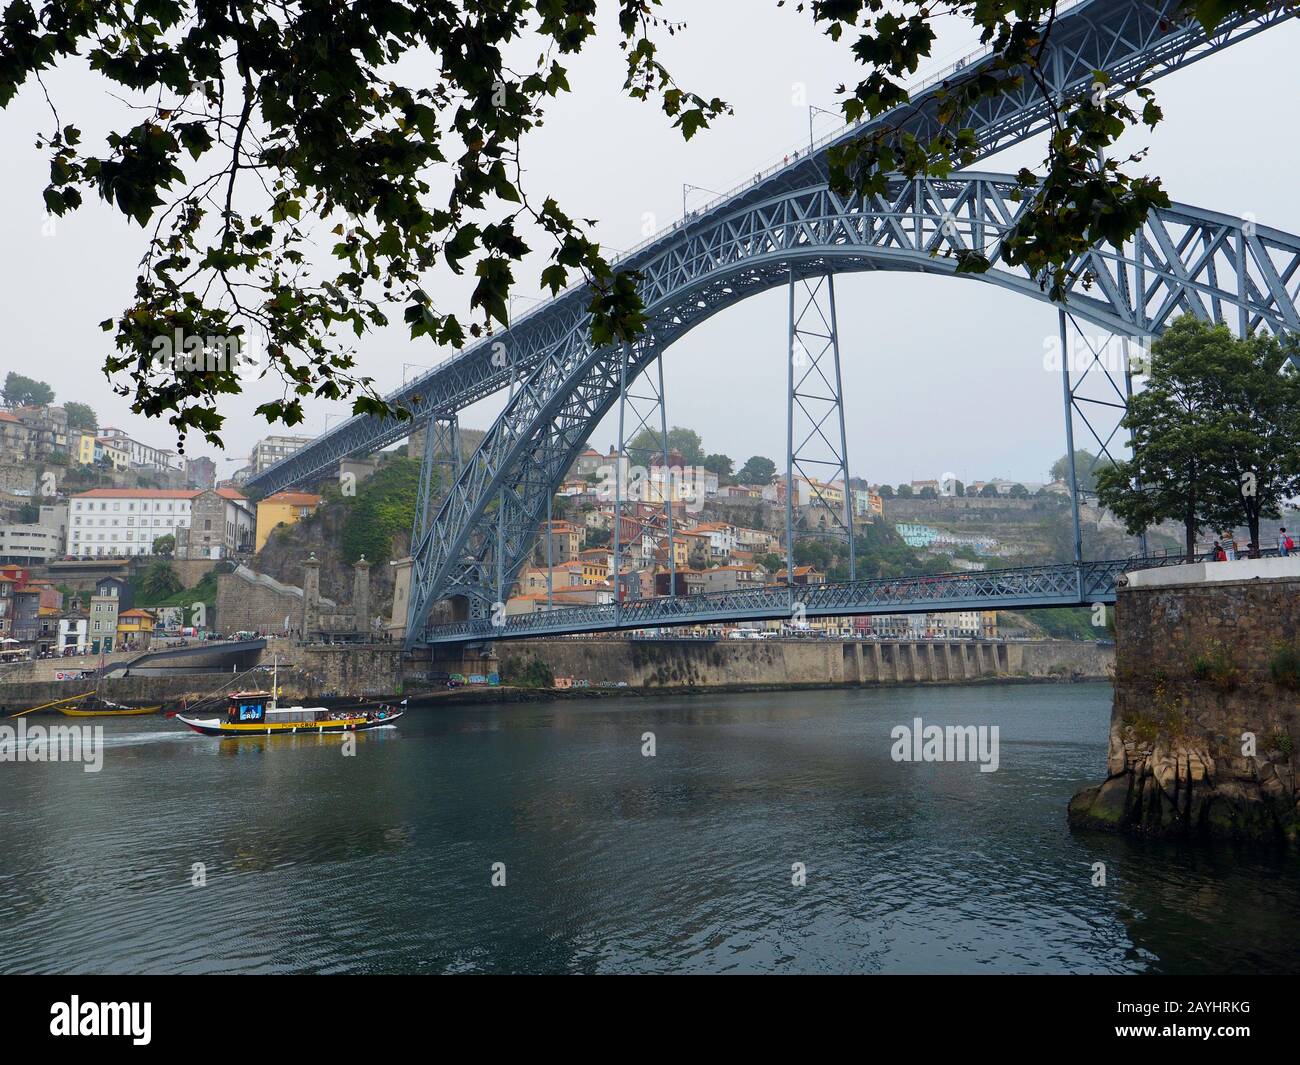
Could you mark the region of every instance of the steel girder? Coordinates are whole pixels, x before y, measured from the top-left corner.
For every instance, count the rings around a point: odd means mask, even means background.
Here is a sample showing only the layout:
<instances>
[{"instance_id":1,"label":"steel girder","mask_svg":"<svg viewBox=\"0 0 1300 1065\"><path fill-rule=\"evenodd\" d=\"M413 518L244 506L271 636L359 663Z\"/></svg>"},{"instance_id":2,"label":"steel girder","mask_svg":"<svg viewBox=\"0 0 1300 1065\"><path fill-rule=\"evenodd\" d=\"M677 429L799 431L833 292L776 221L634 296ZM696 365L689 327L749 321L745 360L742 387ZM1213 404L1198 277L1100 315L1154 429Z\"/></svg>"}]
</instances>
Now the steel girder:
<instances>
[{"instance_id":1,"label":"steel girder","mask_svg":"<svg viewBox=\"0 0 1300 1065\"><path fill-rule=\"evenodd\" d=\"M249 481L250 488L269 493L333 473L342 458L372 452L395 443L433 415L447 416L508 386L513 372L527 374L571 332L589 297L578 286L522 316L504 333L485 338L388 396L390 403L411 413L409 421L366 416L350 419ZM1095 71L1107 71L1117 92L1123 84L1146 83L1295 15L1294 6L1228 19L1209 37L1191 17L1178 12L1184 0L1085 0L1059 13L1049 39L1043 73L1055 98L1062 99L1091 88ZM937 96L946 82L939 80L915 92L909 105L827 137L813 153L779 163L717 203L653 238L618 264L635 269L679 244L685 246L697 225L711 226L716 218L824 180L827 148L867 133L877 124L893 124L925 141L937 132ZM977 135L980 158L1045 130L1048 114L1037 88L1027 81L1021 90L979 103L968 120ZM513 366L503 366L493 357L498 343L506 344ZM984 58L965 63L960 73L969 74L990 61Z\"/></svg>"},{"instance_id":2,"label":"steel girder","mask_svg":"<svg viewBox=\"0 0 1300 1065\"><path fill-rule=\"evenodd\" d=\"M977 609L1015 609L1114 603L1117 580L1127 571L1183 564L1182 556L1156 556L1067 564L799 586L795 591L804 616L817 617L891 613L949 612ZM428 644L456 643L725 622L790 618L790 593L785 585L766 585L754 589L675 597L655 597L624 602L618 610L613 604L566 608L506 618L501 626L480 620L435 626L426 631Z\"/></svg>"},{"instance_id":3,"label":"steel girder","mask_svg":"<svg viewBox=\"0 0 1300 1065\"><path fill-rule=\"evenodd\" d=\"M962 173L943 180L898 181L889 196L841 198L824 186L802 189L693 227L689 239L644 264L641 288L651 324L628 358L627 379L632 381L658 352L717 311L795 277L881 269L955 275L954 252L966 248L982 252L994 266L986 274L961 275L1047 301L1042 280L1001 261L1001 241L1028 205L1011 199L1015 180L1005 175ZM415 564L408 642L417 641L432 603L453 594L483 600L496 520L507 522L501 541L507 553L499 564L508 585L523 562L547 496L619 394L619 347L592 351L585 321L579 321L531 374L487 434L424 538L412 548ZM1300 238L1225 215L1179 205L1152 214L1124 247L1097 247L1084 254L1067 299L1071 314L1117 334L1158 334L1177 309L1201 317L1220 317L1225 306L1237 307L1237 328L1297 329L1296 286L1300 264ZM503 489L503 503L494 510L488 504Z\"/></svg>"}]
</instances>

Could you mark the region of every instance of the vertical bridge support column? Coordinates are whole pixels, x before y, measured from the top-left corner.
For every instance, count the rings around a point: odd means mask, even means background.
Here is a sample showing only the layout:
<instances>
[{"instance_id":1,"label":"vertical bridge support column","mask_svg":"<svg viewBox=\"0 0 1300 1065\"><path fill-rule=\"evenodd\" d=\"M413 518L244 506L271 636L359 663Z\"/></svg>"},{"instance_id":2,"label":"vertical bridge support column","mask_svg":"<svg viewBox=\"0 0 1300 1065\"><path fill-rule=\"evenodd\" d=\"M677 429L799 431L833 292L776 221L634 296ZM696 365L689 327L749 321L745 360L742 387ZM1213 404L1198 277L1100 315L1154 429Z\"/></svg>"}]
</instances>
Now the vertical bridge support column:
<instances>
[{"instance_id":1,"label":"vertical bridge support column","mask_svg":"<svg viewBox=\"0 0 1300 1065\"><path fill-rule=\"evenodd\" d=\"M446 417L432 417L426 424L418 492L411 536L412 568L408 608L407 633L423 632L428 618L416 618L418 595L414 594L424 584L426 564L418 554L417 548L426 534L433 519L433 506L435 499L455 484L462 467L462 450L457 416L453 414Z\"/></svg>"},{"instance_id":2,"label":"vertical bridge support column","mask_svg":"<svg viewBox=\"0 0 1300 1065\"><path fill-rule=\"evenodd\" d=\"M636 526L645 534L649 520L639 505L645 503L664 507L666 558L669 575L669 597L676 596L675 537L672 506L681 480L670 463L662 349L654 356L654 367L647 367L638 382L630 386L626 377L630 354L629 345L624 344L621 362L618 428L618 468L615 472L614 576L616 601L621 604L621 517L627 480L632 482L628 500L633 504ZM656 460L659 464L659 476L651 476L651 469Z\"/></svg>"},{"instance_id":3,"label":"vertical bridge support column","mask_svg":"<svg viewBox=\"0 0 1300 1065\"><path fill-rule=\"evenodd\" d=\"M422 538L432 517L432 504L461 473L462 456L457 418L454 414L445 418L435 417L426 422L417 502L412 533L412 548Z\"/></svg>"},{"instance_id":4,"label":"vertical bridge support column","mask_svg":"<svg viewBox=\"0 0 1300 1065\"><path fill-rule=\"evenodd\" d=\"M857 580L853 524L854 505L849 468L840 353L833 276L797 278L791 270L789 277L789 322L786 481L787 582L792 608L794 603L794 538L796 505L806 507L803 517L808 535L846 539L850 580ZM842 489L841 498L835 500L833 486L837 479Z\"/></svg>"},{"instance_id":5,"label":"vertical bridge support column","mask_svg":"<svg viewBox=\"0 0 1300 1065\"><path fill-rule=\"evenodd\" d=\"M1077 467L1074 436L1075 418L1091 438L1085 449L1097 449L1086 472L1090 480L1104 463L1119 463L1127 458L1124 447L1132 454L1133 430L1124 431L1122 422L1128 411L1133 392L1133 378L1144 371L1144 359L1132 359L1129 336L1088 335L1074 316L1062 308L1058 308L1058 325L1066 435L1067 465L1071 491L1075 563L1081 563L1083 555L1082 534L1078 497L1080 472ZM1147 555L1146 539L1143 535L1139 544L1140 555Z\"/></svg>"}]
</instances>

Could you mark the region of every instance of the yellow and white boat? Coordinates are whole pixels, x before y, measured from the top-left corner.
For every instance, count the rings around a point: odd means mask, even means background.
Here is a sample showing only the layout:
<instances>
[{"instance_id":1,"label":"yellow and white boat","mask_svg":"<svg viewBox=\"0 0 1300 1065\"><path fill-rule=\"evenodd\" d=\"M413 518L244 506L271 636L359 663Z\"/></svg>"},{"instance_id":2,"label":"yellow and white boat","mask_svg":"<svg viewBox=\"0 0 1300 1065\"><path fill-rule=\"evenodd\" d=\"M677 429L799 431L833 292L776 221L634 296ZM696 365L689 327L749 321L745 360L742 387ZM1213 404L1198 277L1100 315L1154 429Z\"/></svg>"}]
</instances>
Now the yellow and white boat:
<instances>
[{"instance_id":1,"label":"yellow and white boat","mask_svg":"<svg viewBox=\"0 0 1300 1065\"><path fill-rule=\"evenodd\" d=\"M358 732L391 725L402 716L402 711L384 707L368 711L337 710L325 707L278 707L270 691L248 691L231 694L224 716L202 718L177 713L175 718L202 735L227 737L348 732Z\"/></svg>"},{"instance_id":2,"label":"yellow and white boat","mask_svg":"<svg viewBox=\"0 0 1300 1065\"><path fill-rule=\"evenodd\" d=\"M257 690L236 692L229 695L224 714L210 718L178 713L174 717L201 735L233 737L259 735L359 732L392 725L402 715L402 711L386 706L364 711L301 706L279 707L277 698L278 684L273 680L272 691Z\"/></svg>"}]
</instances>

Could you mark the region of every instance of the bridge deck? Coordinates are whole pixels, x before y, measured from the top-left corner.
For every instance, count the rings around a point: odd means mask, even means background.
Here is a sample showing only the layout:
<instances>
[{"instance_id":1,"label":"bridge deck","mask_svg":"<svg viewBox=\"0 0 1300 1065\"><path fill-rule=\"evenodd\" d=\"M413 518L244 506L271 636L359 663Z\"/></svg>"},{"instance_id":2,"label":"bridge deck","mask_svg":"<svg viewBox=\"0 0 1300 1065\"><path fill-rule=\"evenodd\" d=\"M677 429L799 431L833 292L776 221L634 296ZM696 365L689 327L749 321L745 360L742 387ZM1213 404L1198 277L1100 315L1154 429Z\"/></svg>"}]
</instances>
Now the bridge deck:
<instances>
[{"instance_id":1,"label":"bridge deck","mask_svg":"<svg viewBox=\"0 0 1300 1065\"><path fill-rule=\"evenodd\" d=\"M767 585L752 589L673 597L661 596L608 604L564 608L504 618L502 625L483 619L432 626L425 630L424 644L439 644L757 620L790 619L798 607L804 617L814 617L1075 606L1114 602L1117 578L1128 571L1184 564L1182 555L1162 555L1051 565L807 585Z\"/></svg>"}]
</instances>

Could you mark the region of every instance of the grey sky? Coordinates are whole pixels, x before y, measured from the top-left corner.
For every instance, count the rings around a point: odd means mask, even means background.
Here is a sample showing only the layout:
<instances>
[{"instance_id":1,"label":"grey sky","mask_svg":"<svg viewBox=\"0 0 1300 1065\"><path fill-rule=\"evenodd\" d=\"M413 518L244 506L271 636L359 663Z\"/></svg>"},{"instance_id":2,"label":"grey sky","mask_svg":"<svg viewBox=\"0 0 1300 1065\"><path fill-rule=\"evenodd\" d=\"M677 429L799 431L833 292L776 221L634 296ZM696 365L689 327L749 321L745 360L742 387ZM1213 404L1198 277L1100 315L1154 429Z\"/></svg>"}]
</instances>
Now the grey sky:
<instances>
[{"instance_id":1,"label":"grey sky","mask_svg":"<svg viewBox=\"0 0 1300 1065\"><path fill-rule=\"evenodd\" d=\"M620 54L608 38L570 63L573 94L552 107L546 125L524 148L530 196L555 195L571 213L599 220L598 235L616 249L638 243L650 215L661 228L680 215L683 182L724 191L808 138L807 109L791 104L795 83L806 85L808 101L833 110L835 85L858 76L845 44L832 44L812 28L809 17L769 0L671 1L665 14L688 19L687 32L664 43L666 60L682 84L731 101L737 113L684 145L656 108L621 97ZM1035 481L1064 449L1059 378L1042 370L1043 343L1057 328L1051 307L971 280L877 273L842 276L837 282L853 473L892 482L953 471L965 479L999 476ZM144 242L141 231L98 202L43 233L44 157L32 149L34 132L50 125L45 101L33 84L0 117L0 282L4 328L0 336L0 376L11 369L50 381L59 399L89 402L104 423L125 425L151 443L173 443L170 427L130 416L125 400L113 396L99 368L109 340L96 325L126 305ZM1300 155L1289 116L1296 96L1294 56L1300 52L1300 30L1294 19L1155 84L1167 118L1154 134L1130 133L1126 148L1151 147L1147 162L1136 168L1161 175L1172 198L1294 232L1300 229L1300 210L1287 190ZM699 430L709 451L780 456L784 438L786 293L775 290L715 316L670 349L665 360L670 422ZM360 341L361 363L383 392L402 383L404 362L426 366L448 355L393 328ZM95 79L64 69L47 79L63 119L91 132L120 111ZM254 440L268 431L252 409L279 389L264 383L225 408L227 453L242 460ZM1013 171L1042 157L1037 140L982 163L981 169ZM464 306L465 280L439 276L430 287L445 306ZM966 52L974 43L966 30L941 37L934 66ZM336 423L346 404L311 406L306 430L314 433ZM462 413L462 424L485 428L501 405L495 398ZM521 293L534 295L540 256L517 272ZM593 434L592 444L604 450L615 438L608 424ZM190 453L211 453L211 447L192 439ZM835 124L821 116L819 134ZM228 473L242 462L219 464Z\"/></svg>"}]
</instances>

